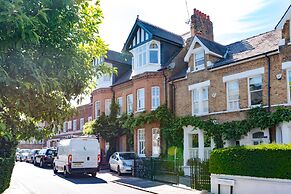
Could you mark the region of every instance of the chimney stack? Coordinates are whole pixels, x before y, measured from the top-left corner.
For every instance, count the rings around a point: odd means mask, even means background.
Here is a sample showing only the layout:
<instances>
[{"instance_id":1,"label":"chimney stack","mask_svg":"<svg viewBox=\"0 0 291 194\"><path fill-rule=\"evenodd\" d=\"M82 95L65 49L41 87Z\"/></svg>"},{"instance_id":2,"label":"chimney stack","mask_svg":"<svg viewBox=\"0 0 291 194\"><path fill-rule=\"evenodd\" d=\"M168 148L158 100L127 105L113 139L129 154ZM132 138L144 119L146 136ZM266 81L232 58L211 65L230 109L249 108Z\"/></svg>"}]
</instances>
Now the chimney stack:
<instances>
[{"instance_id":1,"label":"chimney stack","mask_svg":"<svg viewBox=\"0 0 291 194\"><path fill-rule=\"evenodd\" d=\"M202 12L197 9L195 9L193 10L193 14L191 17L191 27L190 32L191 30L191 36L199 35L205 38L210 40L214 40L213 29L213 25L211 21L209 16Z\"/></svg>"}]
</instances>

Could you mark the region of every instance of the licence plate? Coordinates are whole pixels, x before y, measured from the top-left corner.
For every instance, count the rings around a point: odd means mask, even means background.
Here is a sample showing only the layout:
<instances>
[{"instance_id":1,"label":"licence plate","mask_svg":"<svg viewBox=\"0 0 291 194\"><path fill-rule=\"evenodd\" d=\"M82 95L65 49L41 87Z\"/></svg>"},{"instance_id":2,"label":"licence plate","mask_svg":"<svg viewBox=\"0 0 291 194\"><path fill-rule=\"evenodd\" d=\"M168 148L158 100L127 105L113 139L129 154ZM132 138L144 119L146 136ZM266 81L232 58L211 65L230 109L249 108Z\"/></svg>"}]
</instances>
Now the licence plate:
<instances>
[{"instance_id":1,"label":"licence plate","mask_svg":"<svg viewBox=\"0 0 291 194\"><path fill-rule=\"evenodd\" d=\"M81 166L83 164L79 162L77 163L73 163L75 167L76 166Z\"/></svg>"}]
</instances>

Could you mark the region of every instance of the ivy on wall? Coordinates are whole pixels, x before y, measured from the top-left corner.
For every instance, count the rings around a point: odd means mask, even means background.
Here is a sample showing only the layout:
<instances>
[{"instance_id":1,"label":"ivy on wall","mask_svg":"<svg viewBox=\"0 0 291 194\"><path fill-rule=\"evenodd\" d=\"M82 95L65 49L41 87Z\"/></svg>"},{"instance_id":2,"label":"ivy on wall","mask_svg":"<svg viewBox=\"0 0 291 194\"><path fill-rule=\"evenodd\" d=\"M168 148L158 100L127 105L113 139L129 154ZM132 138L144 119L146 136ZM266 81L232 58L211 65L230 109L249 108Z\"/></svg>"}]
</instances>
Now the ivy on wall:
<instances>
[{"instance_id":1,"label":"ivy on wall","mask_svg":"<svg viewBox=\"0 0 291 194\"><path fill-rule=\"evenodd\" d=\"M175 117L164 105L153 111L140 113L134 117L133 115L121 117L120 121L123 127L124 128L131 129L131 131L136 128L144 126L145 124L157 121L160 122L160 127L164 138L168 143L168 145L173 146L181 147L183 144L183 127L190 125L194 127L203 130L207 136L213 138L217 148L223 148L223 140L239 140L242 136L247 134L251 129L255 128L259 128L263 130L274 126L285 121L291 121L291 110L287 108L283 107L277 107L274 111L268 112L264 107L258 107L248 110L246 119L238 121L231 121L222 123L218 123L213 119L203 120L200 118L193 116Z\"/></svg>"}]
</instances>

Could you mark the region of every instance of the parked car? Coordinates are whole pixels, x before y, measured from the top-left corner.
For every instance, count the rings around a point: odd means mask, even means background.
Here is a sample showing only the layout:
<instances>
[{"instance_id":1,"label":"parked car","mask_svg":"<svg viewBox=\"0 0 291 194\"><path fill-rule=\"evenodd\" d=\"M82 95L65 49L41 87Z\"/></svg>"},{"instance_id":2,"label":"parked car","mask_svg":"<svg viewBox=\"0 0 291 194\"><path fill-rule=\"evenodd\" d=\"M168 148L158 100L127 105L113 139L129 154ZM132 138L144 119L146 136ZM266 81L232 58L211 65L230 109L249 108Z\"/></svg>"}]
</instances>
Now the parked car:
<instances>
[{"instance_id":1,"label":"parked car","mask_svg":"<svg viewBox=\"0 0 291 194\"><path fill-rule=\"evenodd\" d=\"M27 160L27 162L34 163L35 157L38 153L39 153L40 149L32 149L29 154Z\"/></svg>"},{"instance_id":2,"label":"parked car","mask_svg":"<svg viewBox=\"0 0 291 194\"><path fill-rule=\"evenodd\" d=\"M21 161L19 162L26 161L27 160L30 150L28 149L21 149L18 153L17 155L16 153L16 161Z\"/></svg>"},{"instance_id":3,"label":"parked car","mask_svg":"<svg viewBox=\"0 0 291 194\"><path fill-rule=\"evenodd\" d=\"M41 149L38 154L35 155L34 165L38 165L42 168L46 167L47 166L52 166L55 154L56 154L56 149L51 148L47 148L45 149Z\"/></svg>"},{"instance_id":4,"label":"parked car","mask_svg":"<svg viewBox=\"0 0 291 194\"><path fill-rule=\"evenodd\" d=\"M94 137L75 137L77 138L65 139L60 141L57 148L58 152L53 165L54 173L61 171L63 172L65 177L67 177L72 174L79 174L84 173L91 174L94 178L99 170L100 154L100 145L98 140Z\"/></svg>"},{"instance_id":5,"label":"parked car","mask_svg":"<svg viewBox=\"0 0 291 194\"><path fill-rule=\"evenodd\" d=\"M136 159L136 154L133 152L116 152L110 157L109 161L110 169L111 171L115 171L120 175L123 173L132 173L134 159Z\"/></svg>"}]
</instances>

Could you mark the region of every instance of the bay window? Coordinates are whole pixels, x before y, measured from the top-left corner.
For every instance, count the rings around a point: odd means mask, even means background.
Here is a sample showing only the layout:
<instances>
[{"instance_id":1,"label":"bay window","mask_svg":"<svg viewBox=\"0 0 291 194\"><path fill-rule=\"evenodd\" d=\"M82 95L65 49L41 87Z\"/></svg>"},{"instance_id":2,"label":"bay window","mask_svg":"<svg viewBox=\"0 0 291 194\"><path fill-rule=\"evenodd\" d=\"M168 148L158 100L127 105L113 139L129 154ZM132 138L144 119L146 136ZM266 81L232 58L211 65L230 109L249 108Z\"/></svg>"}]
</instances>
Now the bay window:
<instances>
[{"instance_id":1,"label":"bay window","mask_svg":"<svg viewBox=\"0 0 291 194\"><path fill-rule=\"evenodd\" d=\"M239 80L234 80L236 81L231 81L227 82L227 110L238 110L239 108Z\"/></svg>"},{"instance_id":2,"label":"bay window","mask_svg":"<svg viewBox=\"0 0 291 194\"><path fill-rule=\"evenodd\" d=\"M262 104L262 97L263 93L262 88L262 75L261 75L254 77L250 77L249 80L249 105L251 106L258 105Z\"/></svg>"},{"instance_id":3,"label":"bay window","mask_svg":"<svg viewBox=\"0 0 291 194\"><path fill-rule=\"evenodd\" d=\"M143 88L139 89L137 91L137 111L144 111L145 107L145 89Z\"/></svg>"}]
</instances>

